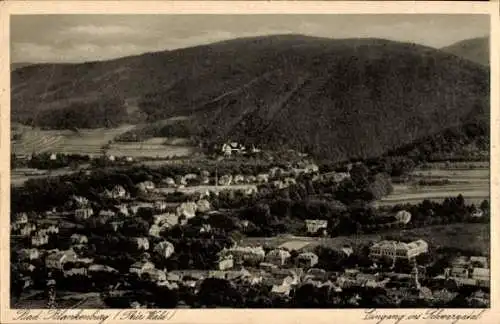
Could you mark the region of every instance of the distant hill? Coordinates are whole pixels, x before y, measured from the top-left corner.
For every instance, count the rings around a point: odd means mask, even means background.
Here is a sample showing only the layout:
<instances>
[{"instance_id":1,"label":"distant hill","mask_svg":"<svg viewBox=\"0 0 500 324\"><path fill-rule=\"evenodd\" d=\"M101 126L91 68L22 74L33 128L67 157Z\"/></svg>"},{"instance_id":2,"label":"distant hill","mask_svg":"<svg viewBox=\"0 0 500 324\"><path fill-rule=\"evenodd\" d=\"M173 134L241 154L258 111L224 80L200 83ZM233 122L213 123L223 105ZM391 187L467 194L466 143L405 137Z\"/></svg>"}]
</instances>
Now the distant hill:
<instances>
[{"instance_id":1,"label":"distant hill","mask_svg":"<svg viewBox=\"0 0 500 324\"><path fill-rule=\"evenodd\" d=\"M237 140L268 148L293 148L336 160L345 158L374 156L461 124L467 119L489 114L489 80L487 68L439 50L418 45L377 39L349 39L337 40L296 35L277 35L238 39L184 49L146 54L109 61L78 64L46 64L29 66L12 72L12 120L50 127L59 127L52 122L61 118L46 118L62 111L66 114L72 105L95 105L102 97L108 102L131 102L151 122L178 116L191 116L183 121L193 134L207 141ZM112 119L114 115L105 112L99 115ZM102 120L111 125L118 121ZM124 114L134 110L127 108Z\"/></svg>"},{"instance_id":2,"label":"distant hill","mask_svg":"<svg viewBox=\"0 0 500 324\"><path fill-rule=\"evenodd\" d=\"M460 41L449 46L442 48L442 50L479 64L486 66L490 65L489 64L490 49L489 37L484 37L480 38L476 38Z\"/></svg>"},{"instance_id":3,"label":"distant hill","mask_svg":"<svg viewBox=\"0 0 500 324\"><path fill-rule=\"evenodd\" d=\"M33 65L33 63L30 63L20 62L18 63L11 63L11 71L13 71L17 69L31 65Z\"/></svg>"}]
</instances>

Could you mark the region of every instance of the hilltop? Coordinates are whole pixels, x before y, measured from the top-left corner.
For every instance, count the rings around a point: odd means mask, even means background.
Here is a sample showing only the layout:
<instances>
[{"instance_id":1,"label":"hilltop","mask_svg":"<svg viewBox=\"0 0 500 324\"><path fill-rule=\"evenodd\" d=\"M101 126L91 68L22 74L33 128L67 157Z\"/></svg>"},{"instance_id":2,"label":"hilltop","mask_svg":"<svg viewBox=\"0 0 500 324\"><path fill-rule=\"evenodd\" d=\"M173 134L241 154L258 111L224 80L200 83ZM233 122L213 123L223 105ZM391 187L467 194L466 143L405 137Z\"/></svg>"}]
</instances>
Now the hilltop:
<instances>
[{"instance_id":1,"label":"hilltop","mask_svg":"<svg viewBox=\"0 0 500 324\"><path fill-rule=\"evenodd\" d=\"M442 51L420 45L376 39L345 39L337 40L297 35L276 35L238 39L171 51L151 53L108 61L77 64L39 64L18 69L12 72L12 120L51 128L66 127L82 127L78 121L84 119L86 128L90 120L81 116L83 111L97 115L93 127L108 127L125 122L152 122L178 116L190 116L179 121L182 131L209 142L232 139L268 148L292 148L336 160L354 157L374 156L463 124L469 118L486 120L489 113L489 76L485 67Z\"/></svg>"},{"instance_id":2,"label":"hilltop","mask_svg":"<svg viewBox=\"0 0 500 324\"><path fill-rule=\"evenodd\" d=\"M10 67L11 67L11 71L13 71L17 69L18 69L31 65L33 65L33 63L23 62L20 62L16 63L12 63Z\"/></svg>"},{"instance_id":3,"label":"hilltop","mask_svg":"<svg viewBox=\"0 0 500 324\"><path fill-rule=\"evenodd\" d=\"M471 61L485 66L489 66L489 48L490 46L489 41L489 37L483 37L479 38L476 38L464 40L453 44L441 49L444 51L458 56Z\"/></svg>"}]
</instances>

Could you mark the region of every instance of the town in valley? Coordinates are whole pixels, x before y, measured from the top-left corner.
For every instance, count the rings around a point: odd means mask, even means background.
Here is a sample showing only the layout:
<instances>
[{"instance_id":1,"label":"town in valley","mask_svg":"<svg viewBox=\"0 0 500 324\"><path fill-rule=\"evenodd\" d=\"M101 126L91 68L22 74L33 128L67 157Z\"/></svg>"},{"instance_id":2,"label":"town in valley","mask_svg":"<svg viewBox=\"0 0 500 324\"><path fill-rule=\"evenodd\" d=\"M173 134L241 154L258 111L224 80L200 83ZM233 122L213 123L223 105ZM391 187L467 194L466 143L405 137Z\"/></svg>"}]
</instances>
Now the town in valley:
<instances>
[{"instance_id":1,"label":"town in valley","mask_svg":"<svg viewBox=\"0 0 500 324\"><path fill-rule=\"evenodd\" d=\"M10 253L10 308L28 309L187 308L490 308L490 195L489 64L483 57L473 57L471 53L488 55L488 37L458 40L430 47L403 40L332 38L290 34L244 37L140 55L68 63L47 61L12 66ZM79 17L61 22L69 31L91 18ZM21 30L22 22L35 18L18 16L11 27ZM241 24L248 24L257 18L241 17ZM161 318L172 314L158 312L149 316ZM425 20L415 20L415 26L427 26ZM18 64L30 60L20 56ZM214 24L224 20L214 17Z\"/></svg>"}]
</instances>

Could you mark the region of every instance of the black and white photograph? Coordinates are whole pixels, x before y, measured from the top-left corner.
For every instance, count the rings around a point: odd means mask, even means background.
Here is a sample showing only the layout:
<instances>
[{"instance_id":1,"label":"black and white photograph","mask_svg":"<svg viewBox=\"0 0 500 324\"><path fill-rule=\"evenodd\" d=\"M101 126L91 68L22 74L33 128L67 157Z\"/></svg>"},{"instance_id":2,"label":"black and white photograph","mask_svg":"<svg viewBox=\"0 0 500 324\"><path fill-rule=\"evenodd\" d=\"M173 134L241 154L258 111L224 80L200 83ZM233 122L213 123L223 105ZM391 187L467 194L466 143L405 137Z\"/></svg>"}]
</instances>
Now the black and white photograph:
<instances>
[{"instance_id":1,"label":"black and white photograph","mask_svg":"<svg viewBox=\"0 0 500 324\"><path fill-rule=\"evenodd\" d=\"M209 308L282 309L379 309L383 308L462 309L487 309L491 308L490 159L491 18L489 14L164 14L49 14L10 15L10 309L203 309Z\"/></svg>"}]
</instances>

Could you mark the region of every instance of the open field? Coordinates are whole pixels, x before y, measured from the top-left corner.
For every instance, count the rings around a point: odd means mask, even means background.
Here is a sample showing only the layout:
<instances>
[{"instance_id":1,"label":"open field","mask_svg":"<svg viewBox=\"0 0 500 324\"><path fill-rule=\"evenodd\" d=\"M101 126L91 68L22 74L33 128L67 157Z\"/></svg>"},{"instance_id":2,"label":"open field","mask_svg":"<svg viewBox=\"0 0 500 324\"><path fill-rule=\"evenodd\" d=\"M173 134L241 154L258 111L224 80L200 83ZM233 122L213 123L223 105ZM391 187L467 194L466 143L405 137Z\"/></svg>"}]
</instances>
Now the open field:
<instances>
[{"instance_id":1,"label":"open field","mask_svg":"<svg viewBox=\"0 0 500 324\"><path fill-rule=\"evenodd\" d=\"M480 250L489 253L490 249L490 229L488 224L482 224L458 223L456 224L431 226L407 230L393 230L375 234L342 236L331 238L306 237L290 236L279 236L267 238L261 237L252 237L244 238L242 244L245 245L255 245L260 244L272 247L278 247L288 242L298 246L303 245L299 248L306 250L311 250L320 245L336 248L340 248L345 245L355 246L359 244L364 244L380 240L387 235L396 235L400 234L404 237L417 237L426 241L433 247L462 248ZM303 242L303 244L298 244L298 242ZM466 241L467 245L463 246Z\"/></svg>"},{"instance_id":2,"label":"open field","mask_svg":"<svg viewBox=\"0 0 500 324\"><path fill-rule=\"evenodd\" d=\"M85 154L96 155L101 154L101 149L103 145L107 144L111 141L118 135L134 128L134 125L125 125L120 127L107 129L103 128L95 129L81 129L77 132L69 130L48 130L32 129L28 127L23 127L18 134L22 134L20 140L12 140L12 152L18 154L30 154L34 152L38 153L47 152L51 152L71 154Z\"/></svg>"},{"instance_id":3,"label":"open field","mask_svg":"<svg viewBox=\"0 0 500 324\"><path fill-rule=\"evenodd\" d=\"M11 185L16 186L20 186L24 184L27 180L31 179L35 179L46 178L52 176L60 176L74 173L78 171L76 171L69 168L63 168L55 170L47 171L43 174L38 175L30 174L26 174L24 169L11 169ZM42 170L37 170L40 171Z\"/></svg>"},{"instance_id":4,"label":"open field","mask_svg":"<svg viewBox=\"0 0 500 324\"><path fill-rule=\"evenodd\" d=\"M19 128L15 133L22 134L21 138L11 141L12 152L18 155L25 155L35 153L51 152L69 154L86 154L92 156L97 156L103 154L103 145L110 145L107 154L118 156L128 156L138 158L144 157L159 158L168 158L178 156L187 156L193 153L193 147L186 145L185 140L183 146L176 143L183 144L182 139L171 139L172 145L164 145L168 139L166 138L152 138L142 142L112 142L117 136L137 127L133 125L125 125L120 127L107 129L103 128L97 129L81 129L77 132L69 130L48 130L32 129L28 127Z\"/></svg>"},{"instance_id":5,"label":"open field","mask_svg":"<svg viewBox=\"0 0 500 324\"><path fill-rule=\"evenodd\" d=\"M209 186L210 185L196 186L190 186L182 188L158 188L158 191L163 194L169 194L177 192L181 192L187 194L201 193L210 192L220 192L226 190L240 191L238 190L244 191L251 190L255 192L257 191L257 186L252 184L243 184L241 185L217 186L213 185Z\"/></svg>"},{"instance_id":6,"label":"open field","mask_svg":"<svg viewBox=\"0 0 500 324\"><path fill-rule=\"evenodd\" d=\"M147 157L156 158L167 158L188 156L195 152L194 148L189 146L173 145L164 145L166 139L163 139L153 138L140 143L127 143L123 142L111 144L109 150L106 150L108 154L116 156L128 156L138 158L143 158Z\"/></svg>"},{"instance_id":7,"label":"open field","mask_svg":"<svg viewBox=\"0 0 500 324\"><path fill-rule=\"evenodd\" d=\"M415 181L422 180L448 179L451 183L443 185L431 185L431 186L407 184L395 184L393 193L376 202L375 206L387 206L408 203L418 203L425 199L436 201L441 201L448 197L462 194L468 203L478 204L485 199L490 200L490 171L486 168L483 167L475 169L439 169L420 170L414 171L412 175Z\"/></svg>"},{"instance_id":8,"label":"open field","mask_svg":"<svg viewBox=\"0 0 500 324\"><path fill-rule=\"evenodd\" d=\"M489 169L490 162L488 161L480 161L468 162L462 161L464 162L454 162L450 163L440 162L436 162L428 163L427 166L428 166L432 169L469 169L472 165L474 169L478 169L482 168Z\"/></svg>"}]
</instances>

